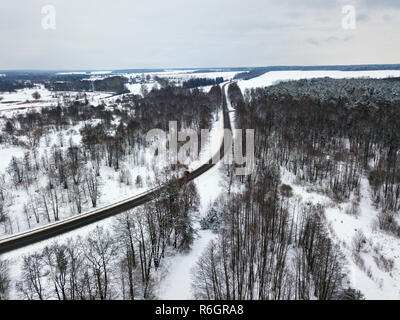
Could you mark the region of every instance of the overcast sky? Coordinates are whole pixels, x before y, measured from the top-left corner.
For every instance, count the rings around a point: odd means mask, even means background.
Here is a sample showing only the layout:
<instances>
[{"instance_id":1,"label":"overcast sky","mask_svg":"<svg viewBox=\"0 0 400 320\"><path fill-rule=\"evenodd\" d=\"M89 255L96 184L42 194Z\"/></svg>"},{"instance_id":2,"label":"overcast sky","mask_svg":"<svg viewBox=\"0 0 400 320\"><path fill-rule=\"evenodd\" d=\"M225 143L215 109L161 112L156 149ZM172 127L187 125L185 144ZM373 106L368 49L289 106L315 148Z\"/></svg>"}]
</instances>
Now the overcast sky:
<instances>
[{"instance_id":1,"label":"overcast sky","mask_svg":"<svg viewBox=\"0 0 400 320\"><path fill-rule=\"evenodd\" d=\"M1 0L0 19L0 69L99 69L197 67L223 67L246 66L393 63L400 63L400 0L195 0ZM357 13L357 26L355 30L342 29L342 6L351 4L355 6ZM56 30L46 30L42 29L42 6L51 4L56 8Z\"/></svg>"}]
</instances>

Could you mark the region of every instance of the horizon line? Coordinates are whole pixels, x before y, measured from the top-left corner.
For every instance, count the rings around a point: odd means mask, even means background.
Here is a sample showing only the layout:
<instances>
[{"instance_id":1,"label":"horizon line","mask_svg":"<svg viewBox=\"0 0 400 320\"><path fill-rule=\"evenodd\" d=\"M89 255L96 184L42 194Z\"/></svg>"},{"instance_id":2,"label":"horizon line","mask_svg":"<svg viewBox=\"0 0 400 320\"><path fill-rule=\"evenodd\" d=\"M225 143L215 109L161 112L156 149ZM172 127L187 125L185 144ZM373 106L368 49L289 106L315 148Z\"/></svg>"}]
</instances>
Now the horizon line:
<instances>
[{"instance_id":1,"label":"horizon line","mask_svg":"<svg viewBox=\"0 0 400 320\"><path fill-rule=\"evenodd\" d=\"M91 69L93 68L85 69L78 68L76 69L43 69L39 68L37 69L33 68L19 69L0 69L0 72L21 72L25 71L34 72L92 72L97 71L112 72L134 70L149 70L157 71L162 70L166 71L173 70L201 70L236 69L237 71L246 70L258 69L277 68L304 68L319 67L323 68L336 67L369 67L373 66L380 67L400 67L400 63L369 63L367 64L332 64L310 65L277 65L255 66L244 66L232 67L228 66L220 67L163 67L123 68L105 68Z\"/></svg>"}]
</instances>

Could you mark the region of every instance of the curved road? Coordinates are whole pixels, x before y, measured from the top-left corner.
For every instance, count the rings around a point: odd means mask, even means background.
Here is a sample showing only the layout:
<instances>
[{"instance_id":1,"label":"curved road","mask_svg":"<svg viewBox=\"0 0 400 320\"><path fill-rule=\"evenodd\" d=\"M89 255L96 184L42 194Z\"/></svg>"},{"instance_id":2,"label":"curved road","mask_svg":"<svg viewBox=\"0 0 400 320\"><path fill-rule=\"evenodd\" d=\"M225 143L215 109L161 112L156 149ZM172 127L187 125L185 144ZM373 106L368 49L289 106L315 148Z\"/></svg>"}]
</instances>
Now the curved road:
<instances>
[{"instance_id":1,"label":"curved road","mask_svg":"<svg viewBox=\"0 0 400 320\"><path fill-rule=\"evenodd\" d=\"M104 207L57 222L41 227L11 236L7 238L0 240L0 254L21 248L82 227L139 206L154 199L164 189L166 185L162 185L146 192L118 202L108 206ZM219 151L206 163L178 180L181 183L186 183L195 179L213 167L221 159L223 159L225 151L225 142L223 138ZM225 89L226 83L222 88L222 100L224 128L231 130L231 124L227 107L227 99L225 93ZM227 147L230 148L231 144L230 142Z\"/></svg>"}]
</instances>

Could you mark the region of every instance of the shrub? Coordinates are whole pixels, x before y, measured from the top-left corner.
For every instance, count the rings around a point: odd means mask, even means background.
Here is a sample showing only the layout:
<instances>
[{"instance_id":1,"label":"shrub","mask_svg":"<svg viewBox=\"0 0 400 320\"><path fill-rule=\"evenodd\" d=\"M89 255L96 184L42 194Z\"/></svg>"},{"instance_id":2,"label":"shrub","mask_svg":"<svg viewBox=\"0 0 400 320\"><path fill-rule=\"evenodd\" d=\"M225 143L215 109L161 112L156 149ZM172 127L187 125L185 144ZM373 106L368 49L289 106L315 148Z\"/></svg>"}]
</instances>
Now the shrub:
<instances>
[{"instance_id":1,"label":"shrub","mask_svg":"<svg viewBox=\"0 0 400 320\"><path fill-rule=\"evenodd\" d=\"M135 183L136 187L141 188L143 187L143 181L141 176L139 174L136 178L136 179Z\"/></svg>"},{"instance_id":2,"label":"shrub","mask_svg":"<svg viewBox=\"0 0 400 320\"><path fill-rule=\"evenodd\" d=\"M290 185L282 184L280 188L280 192L283 197L285 197L289 198L293 196L293 190L291 186Z\"/></svg>"},{"instance_id":3,"label":"shrub","mask_svg":"<svg viewBox=\"0 0 400 320\"><path fill-rule=\"evenodd\" d=\"M353 238L352 242L353 246L353 249L358 255L364 247L366 243L366 238L362 231L360 229L355 235Z\"/></svg>"},{"instance_id":4,"label":"shrub","mask_svg":"<svg viewBox=\"0 0 400 320\"><path fill-rule=\"evenodd\" d=\"M37 91L35 91L32 95L32 97L36 100L40 99L41 97L40 93Z\"/></svg>"},{"instance_id":5,"label":"shrub","mask_svg":"<svg viewBox=\"0 0 400 320\"><path fill-rule=\"evenodd\" d=\"M359 216L360 212L359 203L356 201L352 201L350 205L346 210L346 212L347 214L355 216Z\"/></svg>"},{"instance_id":6,"label":"shrub","mask_svg":"<svg viewBox=\"0 0 400 320\"><path fill-rule=\"evenodd\" d=\"M212 207L213 208L210 208L207 214L204 218L201 219L200 224L202 230L211 230L215 232L219 231L220 228L222 223L222 214Z\"/></svg>"},{"instance_id":7,"label":"shrub","mask_svg":"<svg viewBox=\"0 0 400 320\"><path fill-rule=\"evenodd\" d=\"M339 294L338 299L339 300L365 300L365 298L361 291L351 288L349 288L344 290Z\"/></svg>"},{"instance_id":8,"label":"shrub","mask_svg":"<svg viewBox=\"0 0 400 320\"><path fill-rule=\"evenodd\" d=\"M398 237L400 237L400 227L396 221L395 220L394 213L390 212L381 212L378 217L378 221L380 229L389 232Z\"/></svg>"}]
</instances>

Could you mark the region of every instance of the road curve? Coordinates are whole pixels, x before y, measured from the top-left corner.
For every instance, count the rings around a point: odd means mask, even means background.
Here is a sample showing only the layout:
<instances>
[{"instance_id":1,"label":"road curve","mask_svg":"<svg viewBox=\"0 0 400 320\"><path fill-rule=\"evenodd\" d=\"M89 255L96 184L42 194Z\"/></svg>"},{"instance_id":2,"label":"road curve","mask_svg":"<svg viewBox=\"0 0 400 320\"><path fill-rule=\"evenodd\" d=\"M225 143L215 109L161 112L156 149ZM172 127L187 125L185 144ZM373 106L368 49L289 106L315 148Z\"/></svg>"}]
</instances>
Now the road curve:
<instances>
[{"instance_id":1,"label":"road curve","mask_svg":"<svg viewBox=\"0 0 400 320\"><path fill-rule=\"evenodd\" d=\"M59 221L51 224L14 235L0 240L0 254L12 251L65 233L93 223L136 207L155 199L160 192L167 186L164 184L146 192L104 207ZM195 179L213 167L221 159L223 159L225 151L225 142L222 138L222 142L219 150L209 161L178 180L181 183L186 183ZM222 87L222 100L224 129L232 130L227 105L227 100L225 92L226 83ZM230 149L231 142L227 145Z\"/></svg>"}]
</instances>

